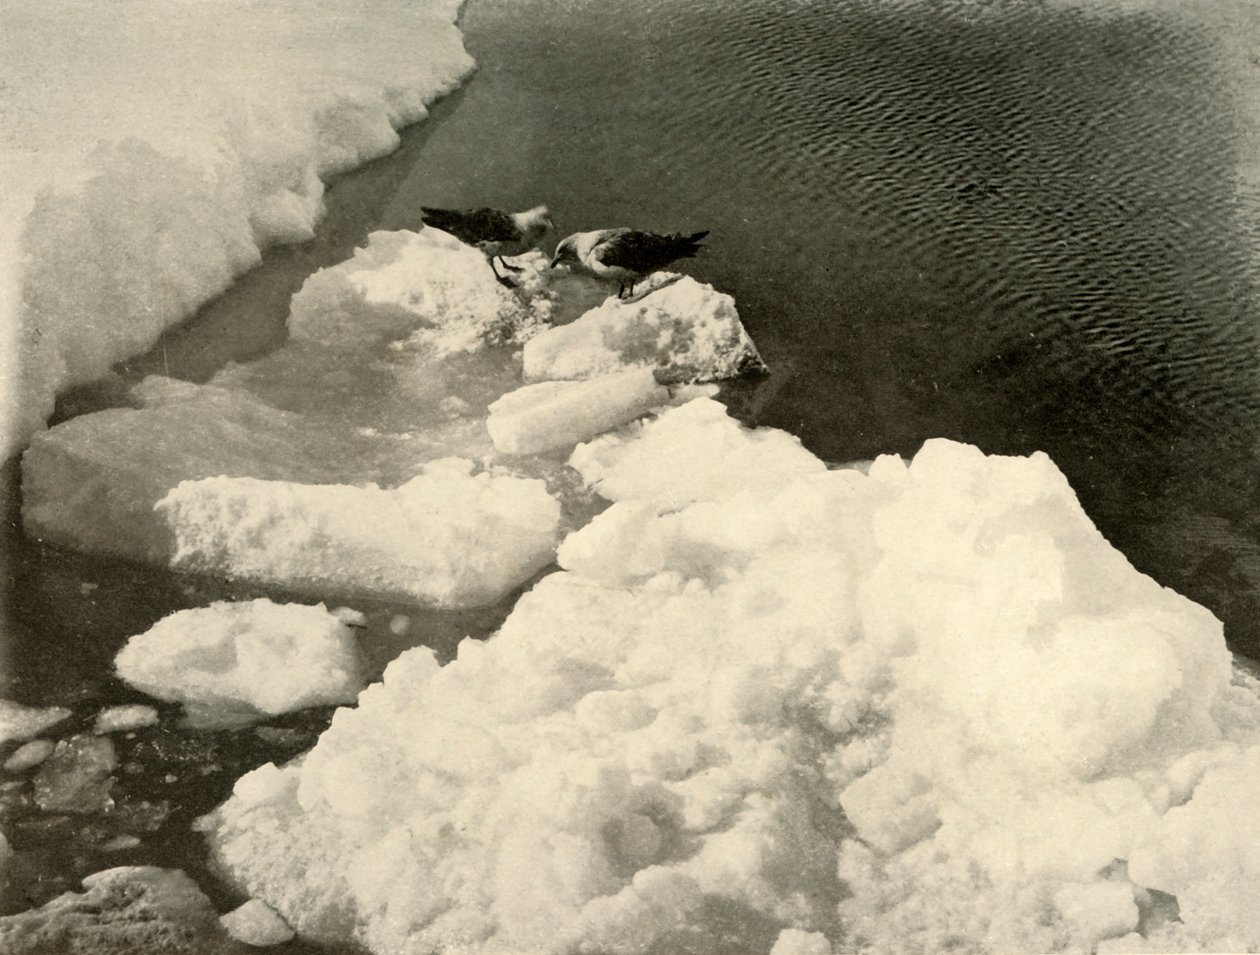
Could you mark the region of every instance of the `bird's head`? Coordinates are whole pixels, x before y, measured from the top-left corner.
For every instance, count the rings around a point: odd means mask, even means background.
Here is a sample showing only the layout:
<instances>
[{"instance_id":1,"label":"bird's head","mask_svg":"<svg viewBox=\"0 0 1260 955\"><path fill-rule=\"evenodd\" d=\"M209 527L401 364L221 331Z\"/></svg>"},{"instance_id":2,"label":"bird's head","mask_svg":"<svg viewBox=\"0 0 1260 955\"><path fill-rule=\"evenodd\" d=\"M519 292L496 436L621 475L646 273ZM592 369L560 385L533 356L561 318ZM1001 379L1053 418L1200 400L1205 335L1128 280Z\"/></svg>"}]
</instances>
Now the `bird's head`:
<instances>
[{"instance_id":1,"label":"bird's head","mask_svg":"<svg viewBox=\"0 0 1260 955\"><path fill-rule=\"evenodd\" d=\"M566 237L558 243L552 257L550 264L552 268L565 263L575 263L579 262L576 246L577 234Z\"/></svg>"}]
</instances>

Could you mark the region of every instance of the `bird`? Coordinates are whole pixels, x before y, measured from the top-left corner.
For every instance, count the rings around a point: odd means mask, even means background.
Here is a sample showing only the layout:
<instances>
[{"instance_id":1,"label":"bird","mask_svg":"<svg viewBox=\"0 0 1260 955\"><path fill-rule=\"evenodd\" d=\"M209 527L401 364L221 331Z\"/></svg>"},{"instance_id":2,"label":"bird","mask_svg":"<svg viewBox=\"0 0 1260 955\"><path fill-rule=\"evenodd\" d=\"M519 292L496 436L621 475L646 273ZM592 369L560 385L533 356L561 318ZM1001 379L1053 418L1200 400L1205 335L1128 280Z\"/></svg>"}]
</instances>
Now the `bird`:
<instances>
[{"instance_id":1,"label":"bird","mask_svg":"<svg viewBox=\"0 0 1260 955\"><path fill-rule=\"evenodd\" d=\"M502 257L520 255L538 247L555 227L550 212L544 204L522 212L511 213L488 207L458 210L429 207L421 207L424 222L450 234L466 244L478 247L486 256L497 280L512 288L512 281L499 273L493 260L497 257L505 269L516 272L522 271L520 267L509 265Z\"/></svg>"},{"instance_id":2,"label":"bird","mask_svg":"<svg viewBox=\"0 0 1260 955\"><path fill-rule=\"evenodd\" d=\"M558 243L550 263L552 268L563 263L574 263L601 278L617 280L619 284L618 299L628 292L632 296L635 283L680 258L693 257L700 247L699 242L709 234L707 230L685 235L679 233L661 234L621 227L572 234Z\"/></svg>"}]
</instances>

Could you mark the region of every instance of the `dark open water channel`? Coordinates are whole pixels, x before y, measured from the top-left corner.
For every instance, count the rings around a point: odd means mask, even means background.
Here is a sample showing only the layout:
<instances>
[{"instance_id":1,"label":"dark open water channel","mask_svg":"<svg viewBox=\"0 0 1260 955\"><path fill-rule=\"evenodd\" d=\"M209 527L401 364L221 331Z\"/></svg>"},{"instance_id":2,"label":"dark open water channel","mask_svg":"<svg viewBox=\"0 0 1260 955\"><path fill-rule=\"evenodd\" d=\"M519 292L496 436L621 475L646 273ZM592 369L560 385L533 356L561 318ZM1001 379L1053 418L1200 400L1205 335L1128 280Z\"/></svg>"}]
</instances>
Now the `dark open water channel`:
<instances>
[{"instance_id":1,"label":"dark open water channel","mask_svg":"<svg viewBox=\"0 0 1260 955\"><path fill-rule=\"evenodd\" d=\"M402 151L333 187L328 221L312 244L269 252L263 266L144 357L119 367L119 379L62 400L62 417L108 403L125 383L158 371L202 381L224 363L264 352L282 341L286 302L308 272L343 259L371 230L416 227L419 205L551 205L563 232L610 225L711 231L707 251L687 271L731 293L773 374L735 389L730 402L748 421L792 430L817 454L835 461L914 451L926 437L949 436L1001 454L1046 450L1066 473L1101 530L1143 570L1215 610L1235 650L1260 654L1260 532L1256 520L1260 369L1253 257L1256 214L1236 176L1244 137L1224 75L1219 28L1167 14L1086 12L1038 5L789 0L607 0L472 0L463 19L468 45L482 70L405 139ZM79 723L104 704L140 699L107 676L122 641L178 608L256 592L68 554L20 538L10 506L0 695L26 702L75 704ZM187 821L223 798L242 771L310 744L327 715L313 712L282 721L288 736L145 729L118 748L139 769L115 789L121 805L167 801L172 813L138 848L107 856L93 847L118 827L107 820L48 820L6 794L6 831L25 859L0 911L17 911L72 886L77 876L112 864L181 865L207 884ZM448 653L463 633L491 633L507 605L471 615L427 615L412 629ZM384 624L400 608L378 607L369 636L381 664L404 646Z\"/></svg>"}]
</instances>

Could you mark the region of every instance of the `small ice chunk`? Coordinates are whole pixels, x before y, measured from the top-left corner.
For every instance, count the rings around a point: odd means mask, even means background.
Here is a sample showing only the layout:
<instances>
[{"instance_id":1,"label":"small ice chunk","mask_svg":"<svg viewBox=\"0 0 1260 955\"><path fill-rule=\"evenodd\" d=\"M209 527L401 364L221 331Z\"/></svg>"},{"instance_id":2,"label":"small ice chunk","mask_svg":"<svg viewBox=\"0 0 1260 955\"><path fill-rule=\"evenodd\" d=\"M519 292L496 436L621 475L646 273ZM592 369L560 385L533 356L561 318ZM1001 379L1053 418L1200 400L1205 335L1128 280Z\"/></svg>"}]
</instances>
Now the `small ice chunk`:
<instances>
[{"instance_id":1,"label":"small ice chunk","mask_svg":"<svg viewBox=\"0 0 1260 955\"><path fill-rule=\"evenodd\" d=\"M8 700L0 699L0 745L10 742L28 739L69 717L72 713L69 709L57 706L44 708L27 706Z\"/></svg>"},{"instance_id":2,"label":"small ice chunk","mask_svg":"<svg viewBox=\"0 0 1260 955\"><path fill-rule=\"evenodd\" d=\"M785 929L780 933L771 950L770 955L832 955L832 946L824 934L817 932L808 932L796 929Z\"/></svg>"},{"instance_id":3,"label":"small ice chunk","mask_svg":"<svg viewBox=\"0 0 1260 955\"><path fill-rule=\"evenodd\" d=\"M196 710L196 722L203 722L216 712L275 715L307 707L352 702L365 683L355 634L321 605L278 604L264 598L245 602L216 602L207 607L184 610L165 617L146 632L131 637L115 659L115 671L125 682L160 699L182 702Z\"/></svg>"},{"instance_id":4,"label":"small ice chunk","mask_svg":"<svg viewBox=\"0 0 1260 955\"><path fill-rule=\"evenodd\" d=\"M634 369L583 381L549 381L525 386L505 395L491 405L487 426L497 450L509 454L533 454L559 448L569 448L641 416L653 408L669 400L668 390L657 383L651 368Z\"/></svg>"},{"instance_id":5,"label":"small ice chunk","mask_svg":"<svg viewBox=\"0 0 1260 955\"><path fill-rule=\"evenodd\" d=\"M408 615L402 614L397 614L392 616L389 622L389 628L392 633L397 636L401 636L407 633L411 627L411 619Z\"/></svg>"},{"instance_id":6,"label":"small ice chunk","mask_svg":"<svg viewBox=\"0 0 1260 955\"><path fill-rule=\"evenodd\" d=\"M128 850L139 846L142 840L137 836L128 834L124 834L113 838L101 844L100 849L107 852L114 852Z\"/></svg>"},{"instance_id":7,"label":"small ice chunk","mask_svg":"<svg viewBox=\"0 0 1260 955\"><path fill-rule=\"evenodd\" d=\"M540 480L488 472L474 474L471 461L453 458L430 463L420 474L398 488L315 485L225 477L183 482L156 505L174 533L177 548L173 563L178 567L280 585L306 592L350 592L409 599L448 609L492 603L553 559L561 509Z\"/></svg>"},{"instance_id":8,"label":"small ice chunk","mask_svg":"<svg viewBox=\"0 0 1260 955\"><path fill-rule=\"evenodd\" d=\"M94 730L99 734L115 732L123 732L152 725L158 722L158 712L154 707L142 704L125 704L105 708L96 716Z\"/></svg>"},{"instance_id":9,"label":"small ice chunk","mask_svg":"<svg viewBox=\"0 0 1260 955\"><path fill-rule=\"evenodd\" d=\"M38 765L48 758L54 751L55 745L53 741L45 739L37 739L25 743L12 753L5 762L3 767L6 772L13 773L19 773Z\"/></svg>"},{"instance_id":10,"label":"small ice chunk","mask_svg":"<svg viewBox=\"0 0 1260 955\"><path fill-rule=\"evenodd\" d=\"M46 955L50 953L126 953L130 955L208 955L226 950L227 938L210 901L183 871L146 866L110 868L83 878L83 893L65 893L37 909L0 919L0 950L9 955Z\"/></svg>"},{"instance_id":11,"label":"small ice chunk","mask_svg":"<svg viewBox=\"0 0 1260 955\"><path fill-rule=\"evenodd\" d=\"M523 354L525 379L529 381L599 377L631 367L657 369L660 381L693 382L731 378L752 369L765 368L752 341L741 324L733 298L689 277L684 277L631 302L611 298L576 321L544 331L526 343Z\"/></svg>"},{"instance_id":12,"label":"small ice chunk","mask_svg":"<svg viewBox=\"0 0 1260 955\"><path fill-rule=\"evenodd\" d=\"M609 434L576 448L569 462L603 497L616 501L631 499L654 503L663 509L676 509L697 501L717 499L756 485L773 487L803 474L826 471L826 464L806 450L795 436L776 429L747 429L729 415L725 407L712 399L700 398L668 411L659 418L644 425Z\"/></svg>"},{"instance_id":13,"label":"small ice chunk","mask_svg":"<svg viewBox=\"0 0 1260 955\"><path fill-rule=\"evenodd\" d=\"M110 793L114 781L111 775L118 765L113 745L108 738L88 735L77 735L59 742L34 776L34 800L45 812L93 813L107 810L114 805Z\"/></svg>"},{"instance_id":14,"label":"small ice chunk","mask_svg":"<svg viewBox=\"0 0 1260 955\"><path fill-rule=\"evenodd\" d=\"M267 947L276 945L292 939L295 933L286 921L264 902L258 899L250 899L236 909L220 917L220 922L233 939L254 947Z\"/></svg>"}]
</instances>

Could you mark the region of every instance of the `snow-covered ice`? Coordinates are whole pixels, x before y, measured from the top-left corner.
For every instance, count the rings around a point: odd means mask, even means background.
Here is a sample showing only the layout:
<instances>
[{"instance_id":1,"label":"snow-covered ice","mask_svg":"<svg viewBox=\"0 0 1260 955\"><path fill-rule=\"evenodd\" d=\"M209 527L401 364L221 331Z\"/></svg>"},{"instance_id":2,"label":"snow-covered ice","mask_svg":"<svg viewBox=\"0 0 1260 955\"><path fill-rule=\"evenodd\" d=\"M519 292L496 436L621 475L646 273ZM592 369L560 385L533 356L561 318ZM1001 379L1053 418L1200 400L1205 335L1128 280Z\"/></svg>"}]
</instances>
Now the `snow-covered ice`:
<instances>
[{"instance_id":1,"label":"snow-covered ice","mask_svg":"<svg viewBox=\"0 0 1260 955\"><path fill-rule=\"evenodd\" d=\"M663 382L695 382L732 378L748 371L764 367L752 341L741 324L733 298L689 277L660 274L649 280L650 293L642 292L632 301L611 297L573 322L546 331L530 340L524 348L524 372L527 380L576 379L602 376L630 367L654 368Z\"/></svg>"},{"instance_id":2,"label":"snow-covered ice","mask_svg":"<svg viewBox=\"0 0 1260 955\"><path fill-rule=\"evenodd\" d=\"M1139 932L1149 951L1260 946L1253 912L1260 841L1210 826L1260 782L1260 695L1232 670L1218 620L1134 570L1099 534L1048 457L994 458L953 442L932 441L910 462L884 456L863 470L827 470L785 435L738 428L701 399L608 437L602 468L587 475L618 502L563 542L558 571L533 586L490 642L465 641L445 668L423 647L404 652L299 762L256 769L204 824L224 871L311 938L360 941L374 951L706 951L735 936L754 951L1083 950ZM794 448L795 462L768 481L738 480ZM724 452L687 464L688 430L695 446Z\"/></svg>"},{"instance_id":3,"label":"snow-covered ice","mask_svg":"<svg viewBox=\"0 0 1260 955\"><path fill-rule=\"evenodd\" d=\"M13 741L25 740L36 735L68 718L71 714L70 710L64 707L38 707L28 706L4 699L0 699L0 745Z\"/></svg>"},{"instance_id":4,"label":"snow-covered ice","mask_svg":"<svg viewBox=\"0 0 1260 955\"><path fill-rule=\"evenodd\" d=\"M566 449L627 423L669 400L669 390L657 383L653 371L645 368L628 370L582 381L549 381L525 386L507 394L490 405L487 427L497 449L508 454L534 454L560 448Z\"/></svg>"},{"instance_id":5,"label":"snow-covered ice","mask_svg":"<svg viewBox=\"0 0 1260 955\"><path fill-rule=\"evenodd\" d=\"M474 68L455 23L461 0L300 0L287 4L232 3L229 9L195 0L131 0L123 6L98 0L10 0L0 35L0 87L6 92L5 122L0 130L0 165L6 182L0 214L0 408L0 452L13 454L48 416L56 390L94 379L118 360L148 347L163 329L182 319L254 264L269 244L307 239L323 210L323 180L396 148L398 128L426 117L428 105L462 81Z\"/></svg>"},{"instance_id":6,"label":"snow-covered ice","mask_svg":"<svg viewBox=\"0 0 1260 955\"><path fill-rule=\"evenodd\" d=\"M233 950L209 899L184 872L147 866L106 869L83 878L83 893L65 893L35 910L0 918L0 949L8 955L49 955L53 953L121 953L128 955L229 955Z\"/></svg>"},{"instance_id":7,"label":"snow-covered ice","mask_svg":"<svg viewBox=\"0 0 1260 955\"><path fill-rule=\"evenodd\" d=\"M152 725L158 722L158 713L154 707L142 704L125 704L105 708L98 713L94 722L94 731L99 734L128 731Z\"/></svg>"},{"instance_id":8,"label":"snow-covered ice","mask_svg":"<svg viewBox=\"0 0 1260 955\"><path fill-rule=\"evenodd\" d=\"M156 698L183 703L195 724L262 718L312 706L352 702L365 682L355 631L322 605L280 604L264 599L236 603L223 602L176 612L157 622L151 629L130 638L115 659L115 670L124 681Z\"/></svg>"},{"instance_id":9,"label":"snow-covered ice","mask_svg":"<svg viewBox=\"0 0 1260 955\"><path fill-rule=\"evenodd\" d=\"M475 470L472 461L446 459L426 465L420 474L397 488L304 485L247 478L217 477L182 483L156 504L174 535L173 566L240 579L279 584L309 593L368 593L449 608L490 604L552 561L560 520L560 506L540 480Z\"/></svg>"}]
</instances>

